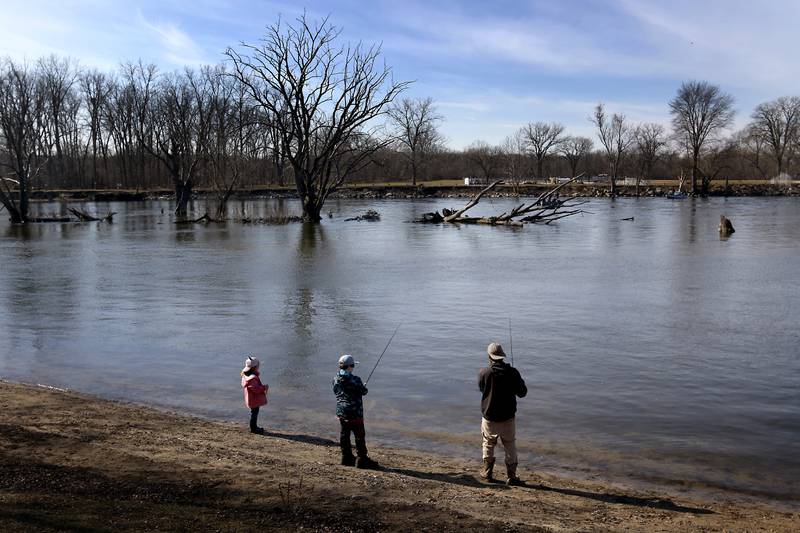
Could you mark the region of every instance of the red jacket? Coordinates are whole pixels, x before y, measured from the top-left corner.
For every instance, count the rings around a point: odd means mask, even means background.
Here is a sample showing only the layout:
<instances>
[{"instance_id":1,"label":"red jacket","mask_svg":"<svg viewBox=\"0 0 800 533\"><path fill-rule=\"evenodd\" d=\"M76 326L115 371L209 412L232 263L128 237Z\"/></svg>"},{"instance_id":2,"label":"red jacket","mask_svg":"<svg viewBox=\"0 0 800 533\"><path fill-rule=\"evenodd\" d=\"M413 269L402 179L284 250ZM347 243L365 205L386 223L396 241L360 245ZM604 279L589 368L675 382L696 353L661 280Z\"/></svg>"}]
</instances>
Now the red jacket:
<instances>
[{"instance_id":1,"label":"red jacket","mask_svg":"<svg viewBox=\"0 0 800 533\"><path fill-rule=\"evenodd\" d=\"M256 372L248 376L243 375L241 382L244 393L244 400L247 407L252 409L253 408L262 406L268 404L267 395L269 386L262 383L257 372Z\"/></svg>"}]
</instances>

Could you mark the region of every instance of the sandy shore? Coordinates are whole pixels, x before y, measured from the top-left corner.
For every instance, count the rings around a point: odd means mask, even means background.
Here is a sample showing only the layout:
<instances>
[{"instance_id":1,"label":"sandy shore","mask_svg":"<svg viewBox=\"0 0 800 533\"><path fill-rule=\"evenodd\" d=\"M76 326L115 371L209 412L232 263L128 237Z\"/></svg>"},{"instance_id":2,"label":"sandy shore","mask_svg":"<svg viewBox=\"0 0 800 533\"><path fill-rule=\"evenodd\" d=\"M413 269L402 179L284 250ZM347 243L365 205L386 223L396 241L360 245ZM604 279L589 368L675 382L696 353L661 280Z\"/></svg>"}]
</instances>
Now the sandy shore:
<instances>
[{"instance_id":1,"label":"sandy shore","mask_svg":"<svg viewBox=\"0 0 800 533\"><path fill-rule=\"evenodd\" d=\"M233 531L260 530L361 531L631 531L797 531L800 527L800 514L784 512L767 501L744 503L721 496L692 500L595 482L573 480L521 470L528 486L519 488L485 484L478 480L475 460L459 460L416 452L373 447L370 453L386 467L383 471L368 471L339 466L337 443L312 436L290 434L269 428L266 436L251 435L243 426L176 415L141 406L116 403L84 395L0 381L0 531L115 531L210 530Z\"/></svg>"}]
</instances>

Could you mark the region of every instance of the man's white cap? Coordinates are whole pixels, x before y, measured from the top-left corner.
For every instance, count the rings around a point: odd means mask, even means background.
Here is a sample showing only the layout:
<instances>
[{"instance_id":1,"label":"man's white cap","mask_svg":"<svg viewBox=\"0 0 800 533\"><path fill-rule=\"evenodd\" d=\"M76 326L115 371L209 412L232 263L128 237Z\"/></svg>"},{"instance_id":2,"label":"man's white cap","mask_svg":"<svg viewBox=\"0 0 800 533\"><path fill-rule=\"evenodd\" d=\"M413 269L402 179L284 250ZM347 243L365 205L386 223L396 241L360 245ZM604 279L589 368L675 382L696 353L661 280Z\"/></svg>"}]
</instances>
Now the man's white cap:
<instances>
[{"instance_id":1,"label":"man's white cap","mask_svg":"<svg viewBox=\"0 0 800 533\"><path fill-rule=\"evenodd\" d=\"M338 362L340 366L346 367L359 364L359 362L354 360L353 356L348 354L345 354L340 357Z\"/></svg>"}]
</instances>

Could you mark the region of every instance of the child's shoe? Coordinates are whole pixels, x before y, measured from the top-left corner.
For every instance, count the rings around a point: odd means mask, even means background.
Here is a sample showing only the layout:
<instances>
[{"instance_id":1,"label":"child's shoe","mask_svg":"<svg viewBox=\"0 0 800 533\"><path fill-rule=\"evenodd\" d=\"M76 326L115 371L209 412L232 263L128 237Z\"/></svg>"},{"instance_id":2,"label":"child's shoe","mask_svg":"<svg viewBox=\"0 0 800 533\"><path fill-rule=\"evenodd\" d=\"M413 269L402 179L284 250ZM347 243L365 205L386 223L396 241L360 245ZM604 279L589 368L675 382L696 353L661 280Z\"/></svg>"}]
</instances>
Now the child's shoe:
<instances>
[{"instance_id":1,"label":"child's shoe","mask_svg":"<svg viewBox=\"0 0 800 533\"><path fill-rule=\"evenodd\" d=\"M359 456L356 460L355 464L356 468L363 469L371 469L376 470L380 469L380 465L375 461L371 459L367 456Z\"/></svg>"}]
</instances>

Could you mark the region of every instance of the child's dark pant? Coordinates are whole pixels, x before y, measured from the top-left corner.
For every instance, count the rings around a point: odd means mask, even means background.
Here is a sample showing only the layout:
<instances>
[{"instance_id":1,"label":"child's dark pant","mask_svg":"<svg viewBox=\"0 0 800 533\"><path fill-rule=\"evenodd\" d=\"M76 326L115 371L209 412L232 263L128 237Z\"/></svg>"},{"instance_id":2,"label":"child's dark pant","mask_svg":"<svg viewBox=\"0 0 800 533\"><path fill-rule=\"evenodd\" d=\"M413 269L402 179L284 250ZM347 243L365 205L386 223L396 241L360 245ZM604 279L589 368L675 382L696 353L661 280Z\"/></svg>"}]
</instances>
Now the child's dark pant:
<instances>
[{"instance_id":1,"label":"child's dark pant","mask_svg":"<svg viewBox=\"0 0 800 533\"><path fill-rule=\"evenodd\" d=\"M367 457L367 450L365 438L365 431L363 419L347 420L340 418L341 429L340 438L340 444L343 457L353 457L350 435L352 432L355 436L355 444L358 457Z\"/></svg>"},{"instance_id":2,"label":"child's dark pant","mask_svg":"<svg viewBox=\"0 0 800 533\"><path fill-rule=\"evenodd\" d=\"M256 407L251 409L250 422L250 427L251 431L255 431L257 428L257 421L260 407Z\"/></svg>"}]
</instances>

